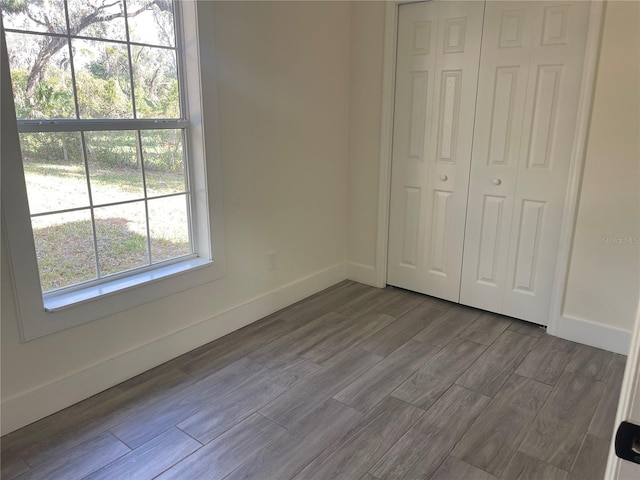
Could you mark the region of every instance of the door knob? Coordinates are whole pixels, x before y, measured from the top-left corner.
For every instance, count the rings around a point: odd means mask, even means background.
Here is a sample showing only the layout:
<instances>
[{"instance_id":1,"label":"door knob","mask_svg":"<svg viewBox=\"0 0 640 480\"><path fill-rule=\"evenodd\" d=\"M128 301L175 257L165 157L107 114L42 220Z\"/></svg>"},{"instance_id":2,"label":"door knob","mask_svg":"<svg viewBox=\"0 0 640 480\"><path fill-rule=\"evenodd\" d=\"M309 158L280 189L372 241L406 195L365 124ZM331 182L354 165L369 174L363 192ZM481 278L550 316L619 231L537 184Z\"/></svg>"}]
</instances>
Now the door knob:
<instances>
[{"instance_id":1,"label":"door knob","mask_svg":"<svg viewBox=\"0 0 640 480\"><path fill-rule=\"evenodd\" d=\"M496 185L501 185L502 181L500 180L502 179L496 178L493 179L493 184Z\"/></svg>"},{"instance_id":2,"label":"door knob","mask_svg":"<svg viewBox=\"0 0 640 480\"><path fill-rule=\"evenodd\" d=\"M640 426L624 421L619 426L615 438L615 451L617 456L623 459L640 464Z\"/></svg>"},{"instance_id":3,"label":"door knob","mask_svg":"<svg viewBox=\"0 0 640 480\"><path fill-rule=\"evenodd\" d=\"M443 175L440 176L440 180L444 182L446 182L448 180L448 176L443 174Z\"/></svg>"}]
</instances>

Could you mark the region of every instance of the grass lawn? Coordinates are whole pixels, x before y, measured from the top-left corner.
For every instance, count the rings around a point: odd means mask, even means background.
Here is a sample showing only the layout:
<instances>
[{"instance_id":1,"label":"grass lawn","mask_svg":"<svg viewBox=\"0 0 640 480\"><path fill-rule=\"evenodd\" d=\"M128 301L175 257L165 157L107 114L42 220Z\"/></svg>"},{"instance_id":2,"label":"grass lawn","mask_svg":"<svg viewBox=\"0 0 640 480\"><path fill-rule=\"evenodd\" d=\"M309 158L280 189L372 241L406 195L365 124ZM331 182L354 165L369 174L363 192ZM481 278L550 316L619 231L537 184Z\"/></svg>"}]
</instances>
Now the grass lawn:
<instances>
[{"instance_id":1,"label":"grass lawn","mask_svg":"<svg viewBox=\"0 0 640 480\"><path fill-rule=\"evenodd\" d=\"M130 204L94 209L95 217L98 263L96 259L90 210L86 210L35 217L32 222L43 291L48 291L97 278L97 263L103 276L147 265L149 260L144 200ZM89 206L88 188L83 165L76 163L45 163L26 160L24 166L30 208L33 213ZM162 199L150 199L148 205L151 258L154 263L190 253L188 235L185 197L181 195ZM142 178L139 170L123 167L105 167L90 164L92 194L95 202L113 202L143 197ZM184 178L181 172L150 171L146 173L149 196L184 191Z\"/></svg>"}]
</instances>

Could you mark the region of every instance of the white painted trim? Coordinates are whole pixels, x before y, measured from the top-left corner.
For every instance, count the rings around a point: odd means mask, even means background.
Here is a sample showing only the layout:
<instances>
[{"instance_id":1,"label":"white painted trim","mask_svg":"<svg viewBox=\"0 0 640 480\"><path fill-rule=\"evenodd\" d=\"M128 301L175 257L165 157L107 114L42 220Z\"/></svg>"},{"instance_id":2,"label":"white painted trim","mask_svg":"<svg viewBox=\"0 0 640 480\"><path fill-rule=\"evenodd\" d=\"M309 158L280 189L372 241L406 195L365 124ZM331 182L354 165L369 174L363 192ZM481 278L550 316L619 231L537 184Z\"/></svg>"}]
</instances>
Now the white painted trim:
<instances>
[{"instance_id":1,"label":"white painted trim","mask_svg":"<svg viewBox=\"0 0 640 480\"><path fill-rule=\"evenodd\" d=\"M398 5L396 2L387 2L385 13L383 64L383 74L381 118L380 152L378 190L378 207L376 245L375 286L382 288L386 286L387 276L387 264L391 177L392 140L393 129L395 79Z\"/></svg>"},{"instance_id":2,"label":"white painted trim","mask_svg":"<svg viewBox=\"0 0 640 480\"><path fill-rule=\"evenodd\" d=\"M616 429L622 421L630 421L636 423L640 420L640 418L633 418L634 406L637 410L637 405L640 400L640 302L637 311L634 329L628 356L620 394L615 422L614 424ZM615 453L615 449L613 441L611 441L607 466L604 478L607 480L614 480L626 478L622 471L636 466L617 457ZM627 478L634 478L632 475Z\"/></svg>"},{"instance_id":3,"label":"white painted trim","mask_svg":"<svg viewBox=\"0 0 640 480\"><path fill-rule=\"evenodd\" d=\"M367 265L351 262L347 262L347 279L350 280L368 285L376 287L377 286L377 280L376 271L375 267Z\"/></svg>"},{"instance_id":4,"label":"white painted trim","mask_svg":"<svg viewBox=\"0 0 640 480\"><path fill-rule=\"evenodd\" d=\"M548 334L560 336L560 331L567 331L567 327L563 323L567 317L563 317L564 302L569 270L569 262L571 254L576 221L581 184L594 96L604 15L604 1L594 0L591 4L581 88L571 160L561 228L547 329ZM580 336L580 331L574 333Z\"/></svg>"},{"instance_id":5,"label":"white painted trim","mask_svg":"<svg viewBox=\"0 0 640 480\"><path fill-rule=\"evenodd\" d=\"M572 341L624 355L629 354L629 347L631 339L631 331L608 325L568 315L562 315L558 321L556 331L553 335Z\"/></svg>"},{"instance_id":6,"label":"white painted trim","mask_svg":"<svg viewBox=\"0 0 640 480\"><path fill-rule=\"evenodd\" d=\"M1 405L2 419L2 435L22 427L98 393L163 363L179 356L268 315L339 282L346 279L346 263L340 263L292 282L214 315L208 319L147 343L29 391L4 400Z\"/></svg>"},{"instance_id":7,"label":"white painted trim","mask_svg":"<svg viewBox=\"0 0 640 480\"><path fill-rule=\"evenodd\" d=\"M570 169L554 281L554 285L547 330L551 335L579 338L585 336L579 331L572 332L571 328L580 328L581 322L570 322L563 324L568 317L562 317L562 311L578 202L595 86L602 26L604 15L604 1L594 0L591 5L582 83ZM412 2L394 1L387 3L385 23L383 74L382 112L380 151L376 257L376 286L383 287L386 283L389 216L390 180L392 149L396 54L398 5ZM624 341L613 341L620 348L626 348Z\"/></svg>"}]
</instances>

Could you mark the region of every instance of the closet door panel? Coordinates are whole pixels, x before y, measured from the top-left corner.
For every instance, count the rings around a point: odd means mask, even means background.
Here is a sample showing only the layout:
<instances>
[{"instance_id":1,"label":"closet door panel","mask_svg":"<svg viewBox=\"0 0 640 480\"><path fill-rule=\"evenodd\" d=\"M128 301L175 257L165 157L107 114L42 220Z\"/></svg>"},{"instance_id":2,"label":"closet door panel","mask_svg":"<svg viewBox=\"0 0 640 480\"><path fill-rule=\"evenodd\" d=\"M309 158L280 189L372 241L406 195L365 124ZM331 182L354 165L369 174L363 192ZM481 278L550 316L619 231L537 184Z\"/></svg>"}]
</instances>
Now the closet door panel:
<instances>
[{"instance_id":1,"label":"closet door panel","mask_svg":"<svg viewBox=\"0 0 640 480\"><path fill-rule=\"evenodd\" d=\"M515 207L510 236L512 244L509 254L507 269L508 282L504 291L503 313L542 324L547 324L569 171L574 139L590 6L588 2L569 2L563 5L556 2L543 2L537 6L540 19L531 49L528 93L525 108L522 139L520 147L517 180L514 199Z\"/></svg>"},{"instance_id":2,"label":"closet door panel","mask_svg":"<svg viewBox=\"0 0 640 480\"><path fill-rule=\"evenodd\" d=\"M488 2L486 8L473 153L460 302L542 324L547 324L553 278L579 99L589 7L588 2ZM488 200L504 196L502 213L499 223L487 208ZM493 277L486 276L490 264Z\"/></svg>"},{"instance_id":3,"label":"closet door panel","mask_svg":"<svg viewBox=\"0 0 640 480\"><path fill-rule=\"evenodd\" d=\"M394 285L458 302L471 151L483 9L482 2L447 2L434 1L399 6L396 88L392 169L391 210L389 236L388 283Z\"/></svg>"},{"instance_id":4,"label":"closet door panel","mask_svg":"<svg viewBox=\"0 0 640 480\"><path fill-rule=\"evenodd\" d=\"M424 147L433 143L432 134L433 101L435 86L434 77L436 65L437 26L438 20L436 8L426 9L417 4L399 7L398 47L395 101L392 169L391 210L389 229L388 282L404 288L414 289L419 280L423 262L423 247L427 233L425 225L427 198L429 156Z\"/></svg>"},{"instance_id":5,"label":"closet door panel","mask_svg":"<svg viewBox=\"0 0 640 480\"><path fill-rule=\"evenodd\" d=\"M532 33L532 25L535 21L531 3L487 2L485 13L482 58L480 67L469 193L460 303L496 312L501 312L506 274L518 163L529 73L528 64Z\"/></svg>"}]
</instances>

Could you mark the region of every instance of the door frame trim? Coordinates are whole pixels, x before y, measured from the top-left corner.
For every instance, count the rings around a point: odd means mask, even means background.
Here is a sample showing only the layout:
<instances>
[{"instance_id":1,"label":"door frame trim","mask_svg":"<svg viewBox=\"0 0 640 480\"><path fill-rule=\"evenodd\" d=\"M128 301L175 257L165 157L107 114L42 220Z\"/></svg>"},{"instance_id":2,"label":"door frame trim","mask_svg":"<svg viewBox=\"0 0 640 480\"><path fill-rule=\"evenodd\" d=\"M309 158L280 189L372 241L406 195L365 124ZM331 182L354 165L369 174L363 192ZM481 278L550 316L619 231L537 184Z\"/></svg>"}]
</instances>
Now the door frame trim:
<instances>
[{"instance_id":1,"label":"door frame trim","mask_svg":"<svg viewBox=\"0 0 640 480\"><path fill-rule=\"evenodd\" d=\"M562 320L569 262L574 234L580 190L593 103L604 15L605 2L601 0L592 0L589 20L578 111L566 194L560 236L547 329L548 333L556 336L560 331L559 325ZM383 53L383 76L382 93L377 225L376 246L376 287L386 287L387 275L391 178L391 170L395 82L398 9L401 4L417 2L409 0L392 0L386 2Z\"/></svg>"},{"instance_id":2,"label":"door frame trim","mask_svg":"<svg viewBox=\"0 0 640 480\"><path fill-rule=\"evenodd\" d=\"M640 419L637 414L640 400L640 301L638 306L629 350L615 418L614 428L617 429L619 425L622 421L629 421L636 424ZM615 451L614 436L610 443L607 465L604 478L614 480L621 478L621 470L632 466L634 464L624 465L626 461L617 457Z\"/></svg>"}]
</instances>

